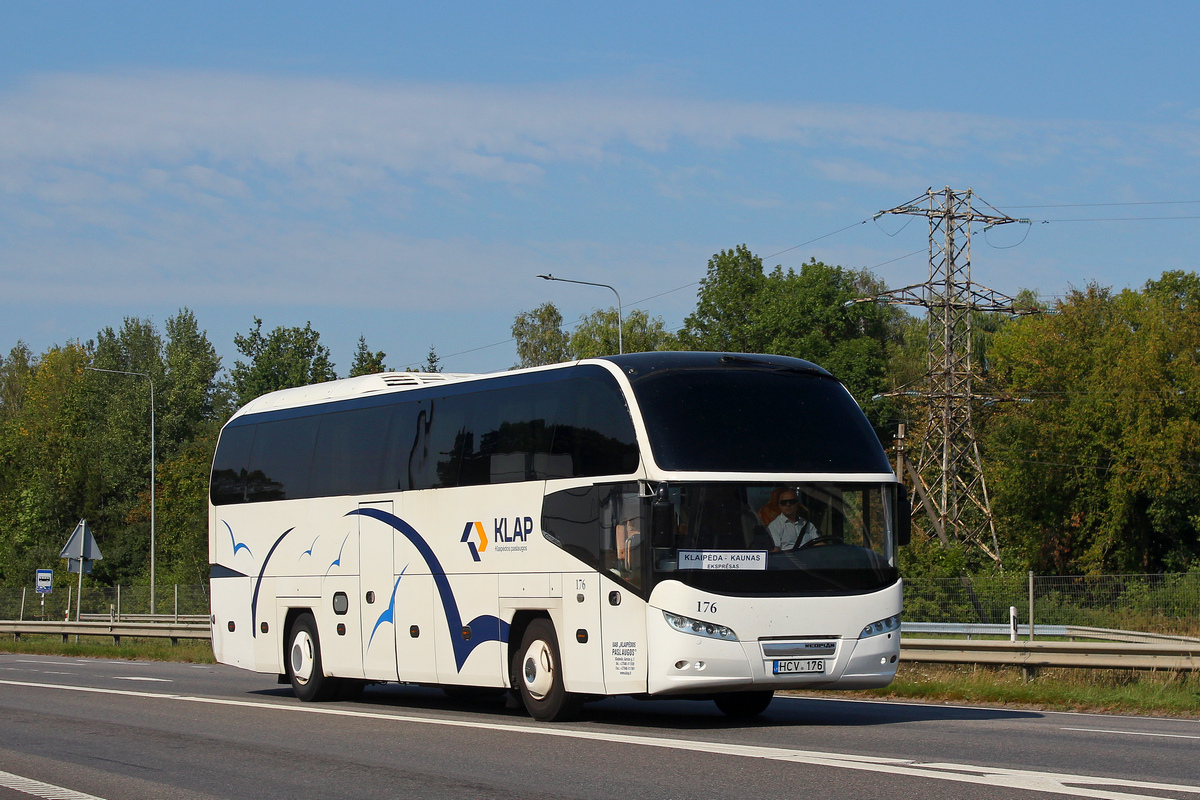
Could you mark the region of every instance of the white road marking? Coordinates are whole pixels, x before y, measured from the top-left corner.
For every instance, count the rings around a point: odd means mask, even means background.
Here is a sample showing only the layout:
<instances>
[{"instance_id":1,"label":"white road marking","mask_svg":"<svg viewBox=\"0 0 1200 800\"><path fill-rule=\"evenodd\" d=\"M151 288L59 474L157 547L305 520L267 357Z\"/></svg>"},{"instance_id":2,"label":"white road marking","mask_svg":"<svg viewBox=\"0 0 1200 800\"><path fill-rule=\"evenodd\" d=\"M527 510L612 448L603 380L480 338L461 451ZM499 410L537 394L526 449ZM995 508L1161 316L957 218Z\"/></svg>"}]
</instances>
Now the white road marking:
<instances>
[{"instance_id":1,"label":"white road marking","mask_svg":"<svg viewBox=\"0 0 1200 800\"><path fill-rule=\"evenodd\" d=\"M921 762L910 759L888 758L861 755L622 734L609 731L587 731L556 727L427 718L358 710L295 704L284 704L137 691L0 680L0 685L4 685L257 709L272 712L301 713L515 733L639 746L777 761L988 786L1002 786L1015 789L1105 800L1172 800L1167 795L1139 793L1144 790L1200 795L1200 786L1129 780L1109 777L1068 774L951 763ZM1115 786L1140 792L1116 791Z\"/></svg>"},{"instance_id":2,"label":"white road marking","mask_svg":"<svg viewBox=\"0 0 1200 800\"><path fill-rule=\"evenodd\" d=\"M43 674L52 675L72 675L76 673L65 672L51 671L39 671Z\"/></svg>"},{"instance_id":3,"label":"white road marking","mask_svg":"<svg viewBox=\"0 0 1200 800\"><path fill-rule=\"evenodd\" d=\"M47 800L103 800L95 796L23 777L8 772L0 771L0 786Z\"/></svg>"},{"instance_id":4,"label":"white road marking","mask_svg":"<svg viewBox=\"0 0 1200 800\"><path fill-rule=\"evenodd\" d=\"M1124 735L1175 738L1192 739L1200 739L1200 735L1192 735L1150 732L1111 730L1084 728L1063 728L1061 730L1083 732L1091 732Z\"/></svg>"},{"instance_id":5,"label":"white road marking","mask_svg":"<svg viewBox=\"0 0 1200 800\"><path fill-rule=\"evenodd\" d=\"M171 680L152 677L134 676L113 676L113 680L137 681L146 682L174 682Z\"/></svg>"}]
</instances>

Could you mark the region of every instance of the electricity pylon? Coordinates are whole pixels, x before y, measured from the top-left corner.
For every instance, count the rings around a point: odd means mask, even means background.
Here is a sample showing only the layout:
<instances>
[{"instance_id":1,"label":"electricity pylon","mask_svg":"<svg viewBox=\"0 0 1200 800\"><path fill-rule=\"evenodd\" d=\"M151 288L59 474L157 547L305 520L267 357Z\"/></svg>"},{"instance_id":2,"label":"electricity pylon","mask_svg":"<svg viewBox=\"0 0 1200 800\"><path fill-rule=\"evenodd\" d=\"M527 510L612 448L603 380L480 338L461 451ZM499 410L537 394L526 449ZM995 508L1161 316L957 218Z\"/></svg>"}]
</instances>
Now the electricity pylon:
<instances>
[{"instance_id":1,"label":"electricity pylon","mask_svg":"<svg viewBox=\"0 0 1200 800\"><path fill-rule=\"evenodd\" d=\"M971 282L971 226L982 225L984 230L998 225L1029 221L1012 218L987 205L993 213L981 212L972 205L973 191L955 192L948 187L940 192L929 189L922 197L875 215L900 214L927 217L929 225L929 280L858 301L925 307L929 326L927 364L923 392L889 392L922 397L927 409L920 454L915 471L910 464L897 468L908 473L919 499L941 541L948 545L950 537L976 545L999 565L1000 550L972 417L972 403L984 399L974 393L971 351L973 313L994 312L1014 315L1029 313L1034 309L1018 309L1013 298ZM898 461L904 460L904 445L898 442Z\"/></svg>"}]
</instances>

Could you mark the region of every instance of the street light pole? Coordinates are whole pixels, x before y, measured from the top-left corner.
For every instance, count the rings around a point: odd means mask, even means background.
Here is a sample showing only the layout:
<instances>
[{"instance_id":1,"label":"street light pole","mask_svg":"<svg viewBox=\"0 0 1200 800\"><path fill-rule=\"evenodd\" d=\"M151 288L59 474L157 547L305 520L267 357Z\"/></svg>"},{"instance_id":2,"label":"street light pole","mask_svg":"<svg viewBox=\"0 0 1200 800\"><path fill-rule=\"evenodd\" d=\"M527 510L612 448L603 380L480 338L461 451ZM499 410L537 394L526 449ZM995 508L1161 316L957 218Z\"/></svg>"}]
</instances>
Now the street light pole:
<instances>
[{"instance_id":1,"label":"street light pole","mask_svg":"<svg viewBox=\"0 0 1200 800\"><path fill-rule=\"evenodd\" d=\"M86 367L90 371L139 376L147 379L150 386L151 451L150 458L151 517L150 540L150 613L155 614L155 536L156 532L155 519L155 412L153 380L149 374L138 372Z\"/></svg>"},{"instance_id":2,"label":"street light pole","mask_svg":"<svg viewBox=\"0 0 1200 800\"><path fill-rule=\"evenodd\" d=\"M536 277L546 280L572 283L576 284L594 286L606 288L614 292L617 298L618 310L618 323L617 327L619 348L619 354L623 354L623 338L622 334L623 320L621 302L619 294L615 288L607 284L568 279L555 277L551 274L537 275Z\"/></svg>"}]
</instances>

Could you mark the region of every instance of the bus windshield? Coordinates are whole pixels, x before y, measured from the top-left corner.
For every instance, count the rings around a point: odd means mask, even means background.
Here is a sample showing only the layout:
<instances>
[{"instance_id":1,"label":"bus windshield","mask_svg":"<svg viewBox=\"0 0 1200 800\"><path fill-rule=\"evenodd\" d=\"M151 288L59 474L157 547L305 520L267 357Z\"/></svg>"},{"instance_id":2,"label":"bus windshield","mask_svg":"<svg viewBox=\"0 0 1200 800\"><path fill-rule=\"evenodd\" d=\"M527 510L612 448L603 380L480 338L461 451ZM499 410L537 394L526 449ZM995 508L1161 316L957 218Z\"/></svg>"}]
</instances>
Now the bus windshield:
<instances>
[{"instance_id":1,"label":"bus windshield","mask_svg":"<svg viewBox=\"0 0 1200 800\"><path fill-rule=\"evenodd\" d=\"M895 562L895 484L877 484L816 482L800 484L718 483L672 484L652 507L654 538L650 560L654 581L677 580L697 588L725 594L812 594L874 591L894 583L898 577Z\"/></svg>"},{"instance_id":2,"label":"bus windshield","mask_svg":"<svg viewBox=\"0 0 1200 800\"><path fill-rule=\"evenodd\" d=\"M702 590L729 595L787 595L860 593L879 590L896 583L896 484L852 482L762 483L672 483L656 491L652 484L630 483L581 486L552 493L544 499L542 526L544 535L559 547L646 597L657 582L676 580Z\"/></svg>"},{"instance_id":3,"label":"bus windshield","mask_svg":"<svg viewBox=\"0 0 1200 800\"><path fill-rule=\"evenodd\" d=\"M664 470L689 471L780 473L891 473L891 468L874 432L849 393L836 379L815 368L789 368L773 365L745 366L733 358L729 366L630 370L630 381L641 410L656 464Z\"/></svg>"}]
</instances>

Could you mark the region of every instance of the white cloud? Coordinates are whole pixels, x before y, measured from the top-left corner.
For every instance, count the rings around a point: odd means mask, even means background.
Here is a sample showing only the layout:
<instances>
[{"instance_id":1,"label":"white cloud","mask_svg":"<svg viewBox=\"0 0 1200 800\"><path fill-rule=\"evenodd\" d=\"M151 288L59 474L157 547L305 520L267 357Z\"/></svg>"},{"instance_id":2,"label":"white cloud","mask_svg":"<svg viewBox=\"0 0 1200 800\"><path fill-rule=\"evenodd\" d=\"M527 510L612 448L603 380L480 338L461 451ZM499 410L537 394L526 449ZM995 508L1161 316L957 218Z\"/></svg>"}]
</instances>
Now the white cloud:
<instances>
[{"instance_id":1,"label":"white cloud","mask_svg":"<svg viewBox=\"0 0 1200 800\"><path fill-rule=\"evenodd\" d=\"M1097 164L1145 163L1147 153L1185 154L1197 148L1199 127L1189 122L1150 128L883 108L707 101L597 90L589 85L513 87L362 82L202 73L45 75L0 93L0 216L16 228L0 258L0 295L45 302L79 295L118 306L138 298L193 304L251 295L266 303L481 306L514 295L513 278L562 264L545 248L580 234L528 226L543 245L481 233L507 197L544 205L547 218L561 219L556 182L605 193L600 203L577 209L580 217L618 206L661 223L665 241L686 237L669 226L671 211L684 218L698 207L785 213L803 197L812 209L836 190L882 189L893 202L918 194L936 176L1027 170L1080 158L1079 173ZM463 216L458 235L430 233L400 223L435 203ZM688 243L702 252L749 238L733 224ZM827 183L790 189L807 164ZM762 146L789 152L790 165L774 170ZM615 254L595 263L617 270L622 259ZM746 164L761 174L740 174Z\"/></svg>"},{"instance_id":2,"label":"white cloud","mask_svg":"<svg viewBox=\"0 0 1200 800\"><path fill-rule=\"evenodd\" d=\"M1027 157L1051 157L1080 146L1109 150L1123 149L1137 133L1124 126L1099 127L1062 121L1034 122L965 114L847 106L842 107L702 101L597 92L583 86L520 88L402 83L378 84L221 74L91 75L47 75L0 95L0 163L73 165L118 172L135 168L202 165L228 182L218 191L212 174L207 190L244 197L236 183L271 177L288 182L321 173L342 173L341 192L419 176L467 178L500 183L536 183L556 161L601 163L623 146L658 155L680 143L707 148L728 148L740 142L778 142L804 148L835 143L841 147L913 158L940 152L1018 143ZM1174 132L1175 139L1193 139L1195 131ZM1162 141L1172 138L1162 130L1154 137Z\"/></svg>"}]
</instances>

